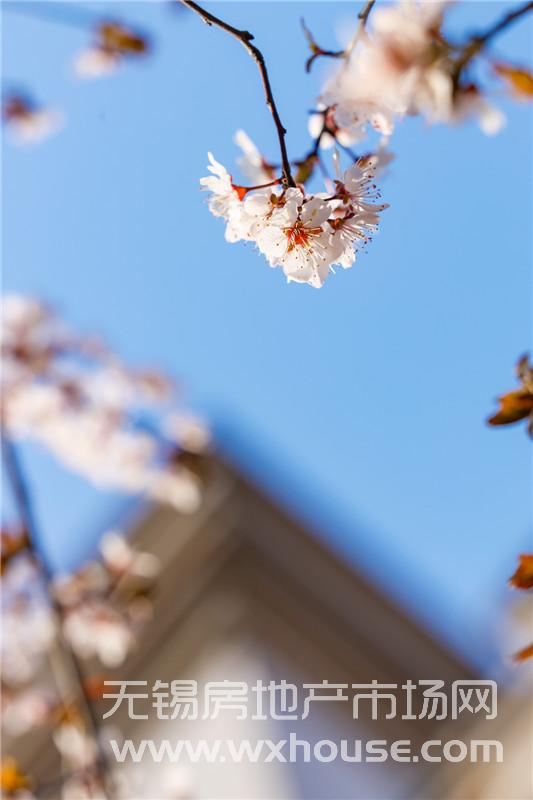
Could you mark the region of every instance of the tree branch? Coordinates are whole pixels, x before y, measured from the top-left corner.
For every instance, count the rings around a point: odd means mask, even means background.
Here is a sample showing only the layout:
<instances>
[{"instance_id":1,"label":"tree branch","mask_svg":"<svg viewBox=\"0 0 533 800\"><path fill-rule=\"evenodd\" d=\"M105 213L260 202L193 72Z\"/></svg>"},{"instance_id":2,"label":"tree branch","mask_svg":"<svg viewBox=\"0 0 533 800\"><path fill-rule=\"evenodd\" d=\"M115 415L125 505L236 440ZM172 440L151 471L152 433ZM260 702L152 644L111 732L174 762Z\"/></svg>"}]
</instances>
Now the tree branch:
<instances>
[{"instance_id":1,"label":"tree branch","mask_svg":"<svg viewBox=\"0 0 533 800\"><path fill-rule=\"evenodd\" d=\"M191 0L178 0L185 6L200 16L207 25L214 25L240 41L257 64L260 74L264 90L266 101L272 115L277 132L281 155L282 180L285 186L294 187L295 183L291 173L290 163L287 152L285 140L286 130L281 121L273 95L264 57L259 49L252 43L253 35L247 31L237 29L209 12Z\"/></svg>"},{"instance_id":2,"label":"tree branch","mask_svg":"<svg viewBox=\"0 0 533 800\"><path fill-rule=\"evenodd\" d=\"M475 38L483 45L496 35L505 29L522 16L533 10L533 2L528 2L523 5L506 14L494 25L483 34Z\"/></svg>"},{"instance_id":3,"label":"tree branch","mask_svg":"<svg viewBox=\"0 0 533 800\"><path fill-rule=\"evenodd\" d=\"M76 655L63 635L61 623L63 618L63 609L54 596L52 587L53 573L43 553L39 551L40 541L30 491L16 449L11 440L2 433L2 454L6 473L13 492L13 497L19 517L27 535L27 546L35 562L39 567L46 586L48 599L56 621L57 635L62 651L67 657L73 675L78 683L83 705L97 750L96 768L107 797L111 798L113 794L110 772L105 754L99 736L99 722L86 688L84 673Z\"/></svg>"},{"instance_id":4,"label":"tree branch","mask_svg":"<svg viewBox=\"0 0 533 800\"><path fill-rule=\"evenodd\" d=\"M533 2L528 2L523 5L506 14L497 22L486 31L484 33L473 36L471 40L466 46L462 54L455 64L453 74L455 87L457 88L462 71L467 65L485 46L489 41L504 30L521 17L533 10Z\"/></svg>"},{"instance_id":5,"label":"tree branch","mask_svg":"<svg viewBox=\"0 0 533 800\"><path fill-rule=\"evenodd\" d=\"M367 0L357 17L359 23L350 41L345 49L337 50L326 50L320 47L316 42L311 32L302 17L301 21L302 29L307 40L312 54L308 59L305 66L306 72L310 72L314 61L320 57L339 58L347 59L353 50L364 30L369 16L372 9L375 4L376 0Z\"/></svg>"}]
</instances>

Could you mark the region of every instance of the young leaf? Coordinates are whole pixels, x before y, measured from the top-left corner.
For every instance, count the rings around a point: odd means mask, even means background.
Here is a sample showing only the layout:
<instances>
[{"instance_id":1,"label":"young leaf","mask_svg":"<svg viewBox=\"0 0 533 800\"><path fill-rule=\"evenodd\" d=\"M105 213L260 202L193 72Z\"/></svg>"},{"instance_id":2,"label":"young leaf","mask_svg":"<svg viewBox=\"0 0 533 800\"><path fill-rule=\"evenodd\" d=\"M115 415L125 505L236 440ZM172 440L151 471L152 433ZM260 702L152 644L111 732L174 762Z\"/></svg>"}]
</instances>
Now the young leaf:
<instances>
[{"instance_id":1,"label":"young leaf","mask_svg":"<svg viewBox=\"0 0 533 800\"><path fill-rule=\"evenodd\" d=\"M519 565L514 573L509 580L510 585L515 588L523 590L533 589L533 554L523 554L519 556Z\"/></svg>"}]
</instances>

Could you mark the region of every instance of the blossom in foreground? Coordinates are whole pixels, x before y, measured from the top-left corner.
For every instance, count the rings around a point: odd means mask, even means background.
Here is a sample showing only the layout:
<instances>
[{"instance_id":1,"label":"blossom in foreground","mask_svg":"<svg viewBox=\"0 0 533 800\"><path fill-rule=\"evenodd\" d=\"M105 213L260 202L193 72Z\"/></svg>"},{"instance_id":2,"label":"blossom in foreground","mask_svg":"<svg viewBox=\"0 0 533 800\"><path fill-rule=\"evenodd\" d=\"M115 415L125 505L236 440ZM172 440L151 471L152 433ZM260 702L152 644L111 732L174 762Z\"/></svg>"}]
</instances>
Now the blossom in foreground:
<instances>
[{"instance_id":1,"label":"blossom in foreground","mask_svg":"<svg viewBox=\"0 0 533 800\"><path fill-rule=\"evenodd\" d=\"M240 147L242 154L237 160L237 165L242 173L252 185L257 185L266 183L274 180L276 176L274 167L268 163L257 147L249 137L243 130L238 130L235 135L234 140L236 144Z\"/></svg>"},{"instance_id":2,"label":"blossom in foreground","mask_svg":"<svg viewBox=\"0 0 533 800\"><path fill-rule=\"evenodd\" d=\"M2 116L9 136L14 143L20 145L29 145L36 144L48 138L60 129L63 124L63 116L56 110L37 106L27 98L19 95L14 95L7 98L4 102L2 110Z\"/></svg>"},{"instance_id":3,"label":"blossom in foreground","mask_svg":"<svg viewBox=\"0 0 533 800\"><path fill-rule=\"evenodd\" d=\"M305 199L302 191L298 189L288 189L285 194L284 201L273 213L258 232L256 238L257 247L265 256L272 267L281 266L288 280L305 283L318 288L322 286L329 272L334 256L333 242L334 238L328 229L327 222L332 210L330 204L321 198L311 196Z\"/></svg>"},{"instance_id":4,"label":"blossom in foreground","mask_svg":"<svg viewBox=\"0 0 533 800\"><path fill-rule=\"evenodd\" d=\"M387 206L373 202L380 197L374 180L379 162L379 157L360 159L346 171L343 180L335 181L333 195L307 194L303 188L283 188L279 185L272 188L247 188L235 185L229 173L209 154L212 177L202 178L201 185L211 191L209 206L212 213L226 220L226 240L231 241L252 241L267 260L271 267L280 267L289 282L305 283L320 289L336 263L344 269L353 265L356 251L369 241L370 235L376 231L380 214Z\"/></svg>"},{"instance_id":5,"label":"blossom in foreground","mask_svg":"<svg viewBox=\"0 0 533 800\"><path fill-rule=\"evenodd\" d=\"M503 116L491 107L475 87L464 87L454 81L454 63L449 46L440 34L447 2L430 3L401 0L397 4L374 9L371 19L371 31L350 54L324 88L320 100L333 109L336 123L359 137L364 136L369 125L385 136L391 136L395 121L405 115L420 114L430 122L455 123L471 117L478 118L484 133L495 133L502 126Z\"/></svg>"}]
</instances>

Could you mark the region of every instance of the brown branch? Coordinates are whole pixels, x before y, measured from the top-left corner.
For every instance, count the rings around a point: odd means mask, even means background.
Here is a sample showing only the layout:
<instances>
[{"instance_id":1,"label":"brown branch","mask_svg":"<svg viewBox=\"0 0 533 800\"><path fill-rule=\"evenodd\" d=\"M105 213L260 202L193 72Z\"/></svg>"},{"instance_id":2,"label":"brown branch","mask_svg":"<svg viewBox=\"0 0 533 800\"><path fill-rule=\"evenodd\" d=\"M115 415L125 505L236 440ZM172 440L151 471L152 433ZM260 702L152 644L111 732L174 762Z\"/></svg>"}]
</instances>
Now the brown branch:
<instances>
[{"instance_id":1,"label":"brown branch","mask_svg":"<svg viewBox=\"0 0 533 800\"><path fill-rule=\"evenodd\" d=\"M482 44L486 44L491 39L509 26L522 16L533 10L533 2L528 2L523 5L504 15L499 21L480 36L476 37Z\"/></svg>"},{"instance_id":2,"label":"brown branch","mask_svg":"<svg viewBox=\"0 0 533 800\"><path fill-rule=\"evenodd\" d=\"M207 25L214 25L235 38L242 44L257 64L260 74L265 94L265 99L273 118L278 137L281 156L281 165L283 182L285 186L295 187L295 183L291 173L290 163L287 152L285 139L286 131L281 121L273 95L264 57L260 50L252 43L253 35L247 31L238 29L218 18L191 0L178 0L185 6L200 16Z\"/></svg>"},{"instance_id":3,"label":"brown branch","mask_svg":"<svg viewBox=\"0 0 533 800\"><path fill-rule=\"evenodd\" d=\"M309 45L311 51L311 55L307 60L305 66L305 70L309 73L315 60L320 57L339 58L343 57L344 53L344 50L325 50L318 45L312 33L306 24L304 18L300 18L301 26L305 37Z\"/></svg>"},{"instance_id":4,"label":"brown branch","mask_svg":"<svg viewBox=\"0 0 533 800\"><path fill-rule=\"evenodd\" d=\"M369 16L372 9L375 4L376 0L368 0L368 1L362 10L358 13L358 18L360 21L363 28L365 27Z\"/></svg>"},{"instance_id":5,"label":"brown branch","mask_svg":"<svg viewBox=\"0 0 533 800\"><path fill-rule=\"evenodd\" d=\"M476 55L478 55L490 40L503 31L520 18L533 10L533 2L528 2L523 5L506 14L485 32L474 36L464 49L462 54L454 65L453 76L455 88L457 88L463 70Z\"/></svg>"},{"instance_id":6,"label":"brown branch","mask_svg":"<svg viewBox=\"0 0 533 800\"><path fill-rule=\"evenodd\" d=\"M308 42L312 54L307 60L305 66L306 72L310 72L313 64L315 60L321 57L336 58L348 58L366 25L368 18L376 0L368 0L357 16L359 24L351 40L345 49L337 50L327 50L320 47L317 43L302 17L301 24L305 36Z\"/></svg>"},{"instance_id":7,"label":"brown branch","mask_svg":"<svg viewBox=\"0 0 533 800\"><path fill-rule=\"evenodd\" d=\"M27 536L27 546L34 562L39 568L47 589L47 594L56 622L57 635L62 651L67 657L70 666L78 684L86 715L97 750L96 769L107 797L112 797L111 778L106 756L99 735L99 724L97 716L87 691L84 672L75 653L63 634L62 630L63 610L53 593L53 573L42 551L42 544L39 540L38 531L30 491L16 449L11 440L2 433L2 453L6 474L12 489L13 497L21 523Z\"/></svg>"}]
</instances>

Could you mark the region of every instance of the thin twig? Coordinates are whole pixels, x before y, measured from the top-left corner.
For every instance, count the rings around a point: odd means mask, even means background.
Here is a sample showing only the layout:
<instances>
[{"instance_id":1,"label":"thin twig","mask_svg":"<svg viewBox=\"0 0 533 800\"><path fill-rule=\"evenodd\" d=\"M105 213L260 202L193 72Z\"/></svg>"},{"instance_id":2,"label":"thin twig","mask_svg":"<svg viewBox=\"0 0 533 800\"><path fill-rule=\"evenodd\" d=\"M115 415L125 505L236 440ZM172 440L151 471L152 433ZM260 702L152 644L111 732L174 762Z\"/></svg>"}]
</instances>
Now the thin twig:
<instances>
[{"instance_id":1,"label":"thin twig","mask_svg":"<svg viewBox=\"0 0 533 800\"><path fill-rule=\"evenodd\" d=\"M67 656L70 666L78 684L83 704L97 750L96 767L107 797L112 797L111 778L106 756L99 737L99 722L86 687L84 673L76 655L63 634L62 629L63 610L53 593L53 572L43 552L43 545L39 538L33 504L28 484L15 447L10 439L2 434L2 453L6 474L11 486L20 521L24 527L28 538L28 546L34 561L40 569L46 586L49 602L56 621L57 636L63 653Z\"/></svg>"},{"instance_id":2,"label":"thin twig","mask_svg":"<svg viewBox=\"0 0 533 800\"><path fill-rule=\"evenodd\" d=\"M506 14L495 24L483 34L476 38L483 44L487 43L492 38L510 25L522 16L533 10L533 2L528 2L523 5Z\"/></svg>"},{"instance_id":3,"label":"thin twig","mask_svg":"<svg viewBox=\"0 0 533 800\"><path fill-rule=\"evenodd\" d=\"M306 24L304 18L301 18L300 22L305 37L309 45L311 51L311 55L307 60L305 66L305 70L309 73L315 60L320 57L341 58L344 54L344 50L326 50L320 47L316 42L312 33Z\"/></svg>"},{"instance_id":4,"label":"thin twig","mask_svg":"<svg viewBox=\"0 0 533 800\"><path fill-rule=\"evenodd\" d=\"M523 5L509 12L483 33L473 36L471 40L464 49L462 54L455 64L453 72L454 86L457 88L462 71L469 63L485 46L488 42L520 18L533 10L533 2L528 2Z\"/></svg>"},{"instance_id":5,"label":"thin twig","mask_svg":"<svg viewBox=\"0 0 533 800\"><path fill-rule=\"evenodd\" d=\"M291 173L290 164L287 152L285 139L286 131L281 121L273 95L264 57L260 50L252 43L253 35L247 31L235 28L204 9L192 0L179 0L182 4L200 16L207 25L214 25L237 39L245 48L257 64L260 74L265 94L266 102L272 115L277 132L280 147L283 183L287 186L294 187L295 183Z\"/></svg>"},{"instance_id":6,"label":"thin twig","mask_svg":"<svg viewBox=\"0 0 533 800\"><path fill-rule=\"evenodd\" d=\"M315 60L321 57L348 59L364 30L369 16L376 0L369 0L357 15L359 22L356 30L346 48L338 50L326 50L319 46L315 40L313 35L302 17L301 21L301 25L311 51L311 55L307 60L305 66L306 72L310 72Z\"/></svg>"},{"instance_id":7,"label":"thin twig","mask_svg":"<svg viewBox=\"0 0 533 800\"><path fill-rule=\"evenodd\" d=\"M358 14L359 25L358 25L354 35L346 48L344 52L344 58L347 60L364 32L368 19L376 0L367 0L365 5Z\"/></svg>"},{"instance_id":8,"label":"thin twig","mask_svg":"<svg viewBox=\"0 0 533 800\"><path fill-rule=\"evenodd\" d=\"M360 21L362 26L365 27L369 16L372 9L376 1L377 0L368 0L368 1L362 10L358 13L358 18Z\"/></svg>"}]
</instances>

